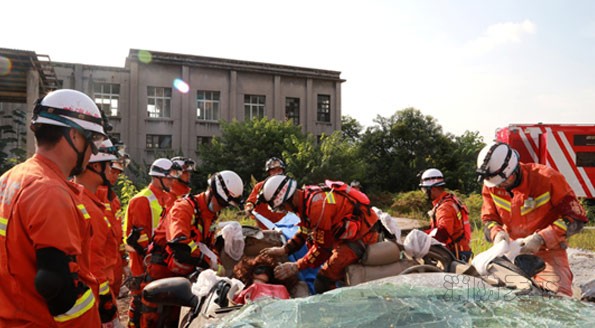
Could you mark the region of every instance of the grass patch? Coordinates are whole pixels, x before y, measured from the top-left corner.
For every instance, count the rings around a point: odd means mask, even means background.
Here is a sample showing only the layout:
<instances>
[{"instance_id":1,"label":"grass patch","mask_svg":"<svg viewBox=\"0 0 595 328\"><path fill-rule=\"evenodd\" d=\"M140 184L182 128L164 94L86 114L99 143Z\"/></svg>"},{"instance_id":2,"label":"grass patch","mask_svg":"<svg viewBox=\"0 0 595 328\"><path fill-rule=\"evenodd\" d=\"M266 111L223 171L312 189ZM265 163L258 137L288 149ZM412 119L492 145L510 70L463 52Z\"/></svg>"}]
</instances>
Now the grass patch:
<instances>
[{"instance_id":1,"label":"grass patch","mask_svg":"<svg viewBox=\"0 0 595 328\"><path fill-rule=\"evenodd\" d=\"M569 242L569 247L595 251L595 229L584 229L579 233L570 237Z\"/></svg>"}]
</instances>

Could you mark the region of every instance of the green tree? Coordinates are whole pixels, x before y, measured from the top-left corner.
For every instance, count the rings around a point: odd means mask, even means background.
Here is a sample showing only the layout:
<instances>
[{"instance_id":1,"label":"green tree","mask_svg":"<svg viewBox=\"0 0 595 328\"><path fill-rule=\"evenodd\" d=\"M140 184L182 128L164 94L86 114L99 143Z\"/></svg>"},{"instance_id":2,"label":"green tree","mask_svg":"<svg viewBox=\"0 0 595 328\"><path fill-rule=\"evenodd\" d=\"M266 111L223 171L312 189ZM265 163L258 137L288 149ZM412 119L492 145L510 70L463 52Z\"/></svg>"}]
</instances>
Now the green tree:
<instances>
[{"instance_id":1,"label":"green tree","mask_svg":"<svg viewBox=\"0 0 595 328\"><path fill-rule=\"evenodd\" d=\"M309 174L306 174L307 182L312 183L318 183L322 182L326 179L337 180L341 180L349 183L352 179L358 179L362 176L363 168L363 160L359 157L357 146L353 144L353 140L347 137L340 131L336 131L329 136L323 135L320 142L320 146L313 151L318 153L311 156L317 159L317 163L313 163Z\"/></svg>"},{"instance_id":2,"label":"green tree","mask_svg":"<svg viewBox=\"0 0 595 328\"><path fill-rule=\"evenodd\" d=\"M486 145L478 132L465 131L463 135L459 136L454 139L455 147L454 145L453 156L455 159L455 165L448 167L448 171L444 173L447 177L447 181L450 189L457 189L466 194L474 193L480 193L482 184L477 181L476 168L476 164L477 156L482 148Z\"/></svg>"},{"instance_id":3,"label":"green tree","mask_svg":"<svg viewBox=\"0 0 595 328\"><path fill-rule=\"evenodd\" d=\"M301 144L306 138L299 127L288 121L280 121L264 117L244 122L235 121L229 122L221 122L221 136L213 138L212 144L201 145L199 149L201 166L196 178L206 188L206 178L211 174L223 170L232 170L239 174L246 184L246 190L252 189L248 182L252 180L252 175L257 181L265 178L264 163L271 157L284 157L297 152ZM290 165L287 169L290 173L294 166Z\"/></svg>"},{"instance_id":4,"label":"green tree","mask_svg":"<svg viewBox=\"0 0 595 328\"><path fill-rule=\"evenodd\" d=\"M444 135L441 127L433 117L424 115L418 110L413 107L402 110L387 118L379 116L373 121L378 125L369 127L363 134L359 154L366 161L365 168L367 175L366 182L372 190L376 190L394 192L411 190L416 189L419 182L418 173L429 167L443 167L452 157L453 144L449 135Z\"/></svg>"},{"instance_id":5,"label":"green tree","mask_svg":"<svg viewBox=\"0 0 595 328\"><path fill-rule=\"evenodd\" d=\"M344 138L354 144L360 142L361 134L363 129L362 125L355 119L347 115L346 116L342 116L341 121L341 130Z\"/></svg>"}]
</instances>

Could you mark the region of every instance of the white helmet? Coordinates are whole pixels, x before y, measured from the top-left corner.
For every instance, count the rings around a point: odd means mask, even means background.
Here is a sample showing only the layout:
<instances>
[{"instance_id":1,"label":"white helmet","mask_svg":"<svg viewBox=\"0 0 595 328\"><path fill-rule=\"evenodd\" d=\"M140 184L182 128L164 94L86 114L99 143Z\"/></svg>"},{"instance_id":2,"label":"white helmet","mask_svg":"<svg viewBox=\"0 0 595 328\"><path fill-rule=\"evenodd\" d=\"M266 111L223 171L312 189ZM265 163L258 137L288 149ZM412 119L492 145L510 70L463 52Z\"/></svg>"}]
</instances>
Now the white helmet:
<instances>
[{"instance_id":1,"label":"white helmet","mask_svg":"<svg viewBox=\"0 0 595 328\"><path fill-rule=\"evenodd\" d=\"M441 171L435 168L431 168L424 171L421 177L421 181L420 182L419 187L427 187L427 188L431 187L444 186L445 182L444 177Z\"/></svg>"},{"instance_id":2,"label":"white helmet","mask_svg":"<svg viewBox=\"0 0 595 328\"><path fill-rule=\"evenodd\" d=\"M118 157L113 154L115 148L112 143L110 139L105 139L101 144L99 148L99 152L96 154L91 155L89 162L90 163L109 161L113 161L118 159Z\"/></svg>"},{"instance_id":3,"label":"white helmet","mask_svg":"<svg viewBox=\"0 0 595 328\"><path fill-rule=\"evenodd\" d=\"M38 100L35 106L31 122L33 124L45 124L69 127L77 129L91 142L98 148L100 144L106 137L103 124L103 119L100 110L90 97L80 91L68 89L60 89L49 93L44 97Z\"/></svg>"},{"instance_id":4,"label":"white helmet","mask_svg":"<svg viewBox=\"0 0 595 328\"><path fill-rule=\"evenodd\" d=\"M238 207L242 196L244 186L242 180L238 174L232 171L226 170L213 174L207 182L220 205L224 207L230 205Z\"/></svg>"},{"instance_id":5,"label":"white helmet","mask_svg":"<svg viewBox=\"0 0 595 328\"><path fill-rule=\"evenodd\" d=\"M275 209L279 208L282 204L291 198L295 192L297 188L297 182L289 177L284 175L278 175L267 178L263 186L262 193L263 198L268 204L271 209Z\"/></svg>"},{"instance_id":6,"label":"white helmet","mask_svg":"<svg viewBox=\"0 0 595 328\"><path fill-rule=\"evenodd\" d=\"M519 162L518 154L507 144L499 142L495 142L485 146L480 152L477 159L477 172L480 182L482 179L484 184L488 187L496 187L510 177L515 171L518 168Z\"/></svg>"},{"instance_id":7,"label":"white helmet","mask_svg":"<svg viewBox=\"0 0 595 328\"><path fill-rule=\"evenodd\" d=\"M172 168L173 164L172 161L166 158L160 158L155 160L152 164L150 168L149 175L154 177L158 177L175 178L179 176L181 172Z\"/></svg>"},{"instance_id":8,"label":"white helmet","mask_svg":"<svg viewBox=\"0 0 595 328\"><path fill-rule=\"evenodd\" d=\"M195 166L196 164L194 160L190 158L179 156L174 157L170 160L175 164L176 164L184 171L193 171L195 170Z\"/></svg>"},{"instance_id":9,"label":"white helmet","mask_svg":"<svg viewBox=\"0 0 595 328\"><path fill-rule=\"evenodd\" d=\"M286 166L284 162L280 159L276 157L270 157L265 164L265 172L267 172L275 168L280 168L284 171L286 168Z\"/></svg>"}]
</instances>

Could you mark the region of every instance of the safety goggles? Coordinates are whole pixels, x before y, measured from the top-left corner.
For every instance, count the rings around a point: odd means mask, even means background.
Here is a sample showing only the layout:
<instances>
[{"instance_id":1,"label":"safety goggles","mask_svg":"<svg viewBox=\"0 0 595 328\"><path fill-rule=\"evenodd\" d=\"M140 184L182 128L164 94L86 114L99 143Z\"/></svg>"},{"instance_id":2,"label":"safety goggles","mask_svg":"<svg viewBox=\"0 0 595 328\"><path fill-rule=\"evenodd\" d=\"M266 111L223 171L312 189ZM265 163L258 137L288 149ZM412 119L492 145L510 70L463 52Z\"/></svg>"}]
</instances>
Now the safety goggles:
<instances>
[{"instance_id":1,"label":"safety goggles","mask_svg":"<svg viewBox=\"0 0 595 328\"><path fill-rule=\"evenodd\" d=\"M172 163L173 162L180 166L183 171L194 171L196 163L191 159L187 158L176 158L172 159Z\"/></svg>"},{"instance_id":2,"label":"safety goggles","mask_svg":"<svg viewBox=\"0 0 595 328\"><path fill-rule=\"evenodd\" d=\"M83 130L83 134L85 138L91 147L91 150L94 155L98 154L102 148L101 145L106 138L104 135L90 131L86 130ZM79 132L81 131L77 129Z\"/></svg>"}]
</instances>

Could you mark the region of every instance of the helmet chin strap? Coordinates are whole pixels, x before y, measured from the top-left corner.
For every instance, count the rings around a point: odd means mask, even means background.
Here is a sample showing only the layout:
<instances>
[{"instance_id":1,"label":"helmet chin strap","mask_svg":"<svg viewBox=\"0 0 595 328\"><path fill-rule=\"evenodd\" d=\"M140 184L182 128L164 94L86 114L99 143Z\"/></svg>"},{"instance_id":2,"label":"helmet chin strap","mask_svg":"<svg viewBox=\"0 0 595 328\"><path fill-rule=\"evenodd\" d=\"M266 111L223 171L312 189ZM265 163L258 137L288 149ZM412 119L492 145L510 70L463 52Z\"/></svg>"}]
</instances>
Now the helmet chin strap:
<instances>
[{"instance_id":1,"label":"helmet chin strap","mask_svg":"<svg viewBox=\"0 0 595 328\"><path fill-rule=\"evenodd\" d=\"M166 187L164 183L163 182L163 177L158 177L158 179L160 182L162 189L167 192L170 192L170 188Z\"/></svg>"},{"instance_id":2,"label":"helmet chin strap","mask_svg":"<svg viewBox=\"0 0 595 328\"><path fill-rule=\"evenodd\" d=\"M83 152L79 152L72 140L69 133L70 129L65 129L63 133L64 136L67 141L73 150L76 152L77 156L77 161L76 165L70 172L69 176L75 176L81 174L84 170L83 166L84 156L86 151L89 146L89 145L86 139L84 139L85 145Z\"/></svg>"},{"instance_id":3,"label":"helmet chin strap","mask_svg":"<svg viewBox=\"0 0 595 328\"><path fill-rule=\"evenodd\" d=\"M429 188L424 188L424 192L427 198L427 199L430 203L432 202L431 191L431 187L427 187Z\"/></svg>"},{"instance_id":4,"label":"helmet chin strap","mask_svg":"<svg viewBox=\"0 0 595 328\"><path fill-rule=\"evenodd\" d=\"M102 168L101 171L97 171L90 165L87 166L87 169L99 175L102 179L102 185L107 186L109 190L112 186L105 174L105 170L107 165L107 162L99 162Z\"/></svg>"}]
</instances>

